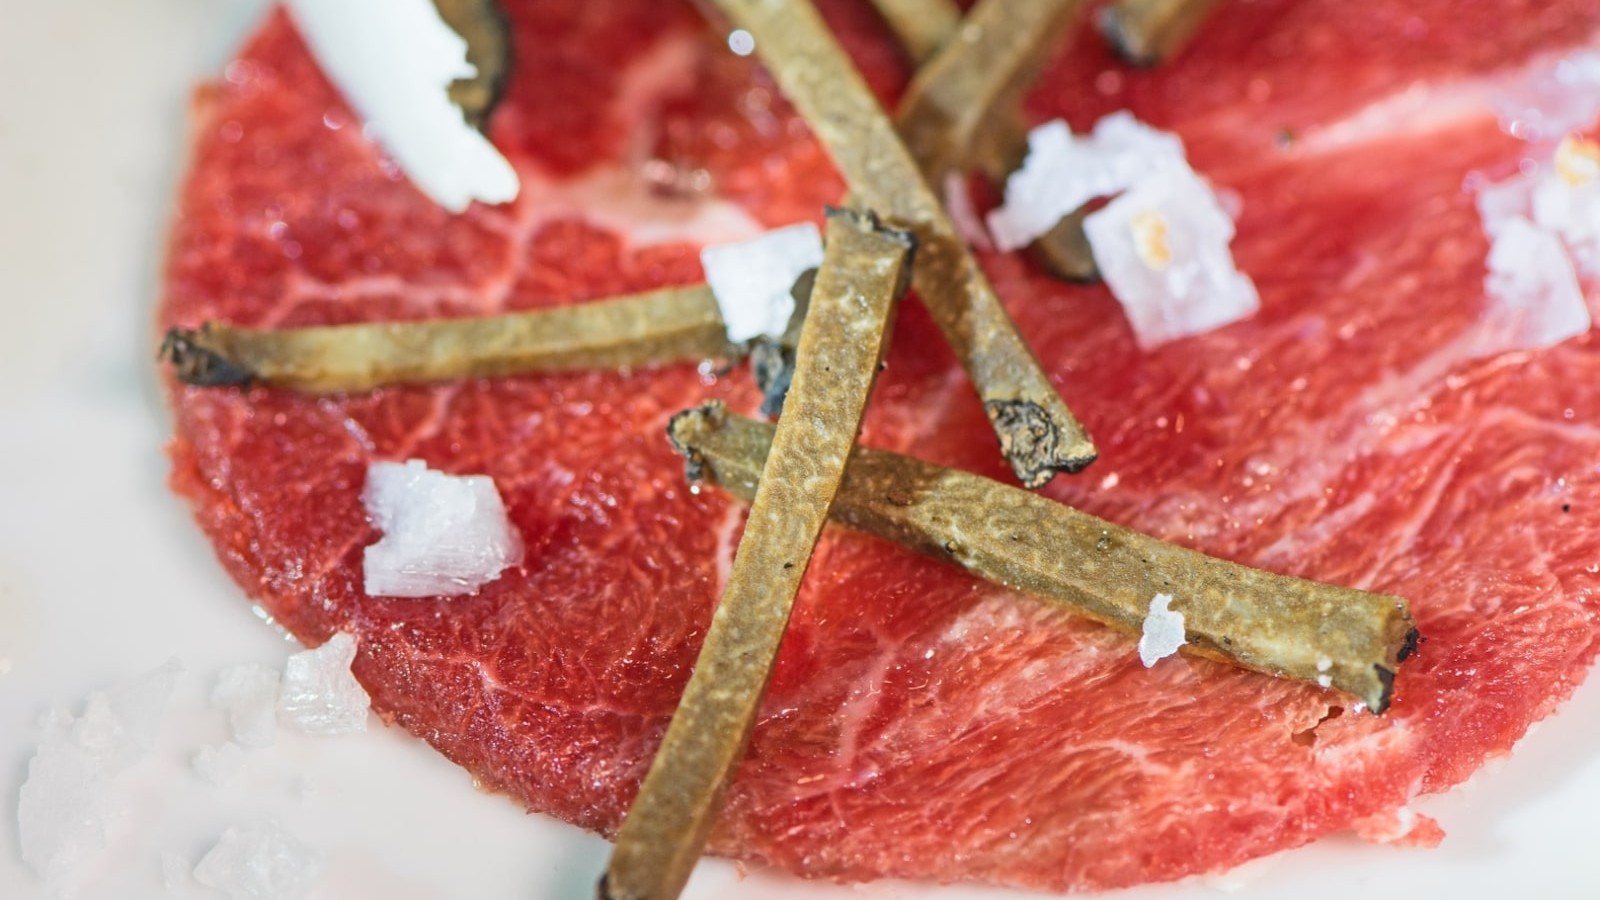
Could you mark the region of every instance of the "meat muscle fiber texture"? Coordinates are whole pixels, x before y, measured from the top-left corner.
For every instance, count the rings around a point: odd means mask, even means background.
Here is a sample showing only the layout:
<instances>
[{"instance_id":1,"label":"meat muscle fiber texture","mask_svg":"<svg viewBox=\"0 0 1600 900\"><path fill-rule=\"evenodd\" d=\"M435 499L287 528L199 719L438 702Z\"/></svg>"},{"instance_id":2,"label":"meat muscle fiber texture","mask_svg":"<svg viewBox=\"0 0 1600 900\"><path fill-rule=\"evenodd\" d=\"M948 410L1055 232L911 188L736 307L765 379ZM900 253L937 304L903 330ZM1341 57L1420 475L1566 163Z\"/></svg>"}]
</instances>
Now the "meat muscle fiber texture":
<instances>
[{"instance_id":1,"label":"meat muscle fiber texture","mask_svg":"<svg viewBox=\"0 0 1600 900\"><path fill-rule=\"evenodd\" d=\"M1355 714L1348 697L1180 656L1143 668L1133 640L870 538L830 529L817 551L750 748L713 839L714 850L816 877L978 880L1059 890L1115 887L1214 870L1340 830L1382 831L1414 795L1455 785L1567 697L1596 654L1600 349L1590 334L1546 351L1472 358L1487 247L1464 176L1511 171L1528 146L1500 132L1489 106L1432 121L1355 119L1360 111L1412 86L1480 82L1591 38L1600 18L1590 2L1263 0L1224 4L1188 54L1158 71L1124 69L1089 35L1075 39L1027 101L1035 121L1062 114L1079 130L1116 107L1185 136L1194 166L1242 201L1235 258L1261 289L1262 312L1226 329L1141 354L1108 292L1050 281L1020 255L982 258L1018 323L1102 449L1090 471L1049 485L1050 496L1169 540L1278 571L1405 595L1427 640L1401 671L1388 715ZM623 817L685 683L736 542L743 508L714 490L691 494L663 434L670 414L712 397L749 411L759 398L744 374L713 376L689 366L477 381L318 400L269 390L172 389L174 482L245 592L308 644L344 629L360 641L355 669L380 713L527 806L609 834ZM219 81L199 94L194 157L171 243L163 326L217 319L258 327L458 315L571 303L700 278L691 223L732 203L766 227L817 218L844 185L769 78L683 4L546 0L508 4L518 62L490 134L524 177L517 203L451 216L425 201L367 141L282 14L271 16ZM369 462L413 458L450 472L491 474L527 547L524 564L472 596L431 601L364 596L361 549L376 539L359 497ZM924 311L906 302L863 441L1006 479L981 407ZM823 9L881 98L897 97L909 73L883 26L859 3ZM1314 137L1341 120L1370 123L1322 145ZM1410 838L1438 838L1426 821Z\"/></svg>"}]
</instances>

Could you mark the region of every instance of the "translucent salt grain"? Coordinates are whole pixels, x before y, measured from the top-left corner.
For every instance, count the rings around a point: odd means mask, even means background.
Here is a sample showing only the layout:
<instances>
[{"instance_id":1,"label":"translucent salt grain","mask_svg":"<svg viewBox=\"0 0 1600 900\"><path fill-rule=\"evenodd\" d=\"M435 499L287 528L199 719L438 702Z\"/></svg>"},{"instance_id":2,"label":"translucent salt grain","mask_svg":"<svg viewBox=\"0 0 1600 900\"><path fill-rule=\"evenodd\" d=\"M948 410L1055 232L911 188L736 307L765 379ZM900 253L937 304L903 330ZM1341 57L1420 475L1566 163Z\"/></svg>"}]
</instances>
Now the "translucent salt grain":
<instances>
[{"instance_id":1,"label":"translucent salt grain","mask_svg":"<svg viewBox=\"0 0 1600 900\"><path fill-rule=\"evenodd\" d=\"M1581 50L1561 58L1553 65L1540 65L1521 79L1505 84L1495 102L1502 126L1509 134L1530 141L1553 140L1573 130L1582 129L1592 124L1600 113L1600 51Z\"/></svg>"},{"instance_id":2,"label":"translucent salt grain","mask_svg":"<svg viewBox=\"0 0 1600 900\"><path fill-rule=\"evenodd\" d=\"M1486 294L1491 304L1485 316L1494 351L1545 348L1588 331L1591 319L1571 260L1557 235L1521 217L1512 217L1502 226L1491 247L1487 261Z\"/></svg>"},{"instance_id":3,"label":"translucent salt grain","mask_svg":"<svg viewBox=\"0 0 1600 900\"><path fill-rule=\"evenodd\" d=\"M1173 611L1168 608L1173 596L1166 594L1157 594L1152 600L1143 623L1142 632L1138 645L1138 652L1141 661L1146 668L1152 667L1159 660L1172 655L1185 643L1184 617L1181 612Z\"/></svg>"},{"instance_id":4,"label":"translucent salt grain","mask_svg":"<svg viewBox=\"0 0 1600 900\"><path fill-rule=\"evenodd\" d=\"M297 729L309 734L332 735L365 731L371 699L349 670L357 649L352 635L340 632L319 647L291 655L286 663L279 709Z\"/></svg>"},{"instance_id":5,"label":"translucent salt grain","mask_svg":"<svg viewBox=\"0 0 1600 900\"><path fill-rule=\"evenodd\" d=\"M1536 178L1517 175L1504 181L1488 184L1479 189L1476 198L1476 204L1485 233L1492 237L1496 236L1511 218L1526 217L1531 213L1532 199Z\"/></svg>"},{"instance_id":6,"label":"translucent salt grain","mask_svg":"<svg viewBox=\"0 0 1600 900\"><path fill-rule=\"evenodd\" d=\"M481 132L467 124L462 110L448 99L450 83L476 74L476 68L466 61L467 42L447 26L430 0L287 0L289 11L322 70L364 121L363 133L380 143L412 183L442 207L460 213L475 199L495 204L516 198L520 182L514 169Z\"/></svg>"},{"instance_id":7,"label":"translucent salt grain","mask_svg":"<svg viewBox=\"0 0 1600 900\"><path fill-rule=\"evenodd\" d=\"M212 706L227 713L234 741L243 747L258 748L270 746L275 740L277 699L279 690L280 676L276 671L253 663L229 666L220 672L210 698Z\"/></svg>"},{"instance_id":8,"label":"translucent salt grain","mask_svg":"<svg viewBox=\"0 0 1600 900\"><path fill-rule=\"evenodd\" d=\"M1541 173L1534 179L1529 204L1533 223L1558 236L1579 268L1590 275L1600 275L1600 145L1569 137L1556 148L1551 171Z\"/></svg>"},{"instance_id":9,"label":"translucent salt grain","mask_svg":"<svg viewBox=\"0 0 1600 900\"><path fill-rule=\"evenodd\" d=\"M364 549L364 589L371 596L418 597L468 594L498 577L504 569L521 561L523 543L509 521L493 480L486 476L454 476L428 469L421 460L403 463L378 462L371 465L362 498L371 520L383 533L382 539Z\"/></svg>"},{"instance_id":10,"label":"translucent salt grain","mask_svg":"<svg viewBox=\"0 0 1600 900\"><path fill-rule=\"evenodd\" d=\"M19 793L17 812L22 861L49 883L58 887L68 884L74 875L103 852L126 827L131 807L122 780L125 772L151 751L159 732L161 719L181 667L175 661L130 682L88 695L82 715L75 717L61 708L50 712L41 724L44 732Z\"/></svg>"},{"instance_id":11,"label":"translucent salt grain","mask_svg":"<svg viewBox=\"0 0 1600 900\"><path fill-rule=\"evenodd\" d=\"M717 301L731 343L741 343L761 336L777 338L784 334L794 311L793 286L803 273L821 265L823 249L820 231L814 223L802 223L772 230L746 241L703 247L700 257L707 283Z\"/></svg>"},{"instance_id":12,"label":"translucent salt grain","mask_svg":"<svg viewBox=\"0 0 1600 900\"><path fill-rule=\"evenodd\" d=\"M160 854L160 864L163 880L163 885L169 896L184 895L193 889L192 869L190 863L183 855L168 850Z\"/></svg>"},{"instance_id":13,"label":"translucent salt grain","mask_svg":"<svg viewBox=\"0 0 1600 900\"><path fill-rule=\"evenodd\" d=\"M203 745L191 760L191 767L202 780L213 787L222 787L233 781L241 772L245 763L244 750L236 743L229 741L217 746Z\"/></svg>"},{"instance_id":14,"label":"translucent salt grain","mask_svg":"<svg viewBox=\"0 0 1600 900\"><path fill-rule=\"evenodd\" d=\"M227 828L214 848L207 853L193 869L193 878L199 883L222 891L232 900L300 900L309 894L321 875L326 863L322 854L296 841L274 822Z\"/></svg>"},{"instance_id":15,"label":"translucent salt grain","mask_svg":"<svg viewBox=\"0 0 1600 900\"><path fill-rule=\"evenodd\" d=\"M1004 203L988 214L989 231L997 248L1008 251L1023 247L1052 228L1056 222L1093 199L1111 196L1129 189L1153 171L1170 163L1185 164L1182 143L1176 136L1148 127L1123 110L1104 117L1087 137L1074 136L1066 124L1058 119L1036 127L1028 136L1029 152L1022 165L1006 182Z\"/></svg>"},{"instance_id":16,"label":"translucent salt grain","mask_svg":"<svg viewBox=\"0 0 1600 900\"><path fill-rule=\"evenodd\" d=\"M1172 340L1207 331L1250 316L1260 307L1255 285L1235 267L1229 246L1234 232L1233 223L1208 185L1183 164L1170 164L1157 169L1104 208L1086 217L1083 225L1102 276L1125 311L1140 346L1149 349Z\"/></svg>"}]
</instances>

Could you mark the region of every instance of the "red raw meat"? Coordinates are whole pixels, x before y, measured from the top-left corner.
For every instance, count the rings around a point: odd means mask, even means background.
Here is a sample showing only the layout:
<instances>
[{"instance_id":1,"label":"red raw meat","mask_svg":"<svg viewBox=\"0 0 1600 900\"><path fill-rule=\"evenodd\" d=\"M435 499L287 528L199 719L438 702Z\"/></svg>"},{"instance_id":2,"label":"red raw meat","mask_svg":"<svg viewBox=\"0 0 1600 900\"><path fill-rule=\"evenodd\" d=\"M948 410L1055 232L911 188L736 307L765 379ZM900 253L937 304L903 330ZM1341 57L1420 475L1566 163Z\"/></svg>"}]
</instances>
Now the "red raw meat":
<instances>
[{"instance_id":1,"label":"red raw meat","mask_svg":"<svg viewBox=\"0 0 1600 900\"><path fill-rule=\"evenodd\" d=\"M714 839L715 850L817 877L971 879L1055 889L1121 886L1213 870L1347 828L1380 835L1411 797L1459 782L1567 696L1597 653L1599 351L1592 333L1548 351L1472 360L1458 350L1481 310L1486 241L1462 179L1471 171L1506 171L1527 150L1483 114L1320 148L1305 135L1413 83L1447 84L1590 39L1600 16L1590 1L1258 0L1225 4L1189 54L1160 71L1128 71L1084 36L1029 100L1035 118L1063 114L1078 128L1118 106L1186 136L1195 166L1243 199L1236 258L1261 288L1262 313L1221 331L1141 354L1109 293L1047 280L1019 256L984 258L1001 294L1103 451L1092 470L1051 484L1050 495L1194 548L1283 571L1410 597L1427 643L1401 671L1389 715L1354 714L1349 697L1179 657L1144 670L1128 638L869 538L830 531L812 566L751 748ZM344 629L360 639L356 670L381 713L531 808L610 833L635 792L691 667L739 527L741 508L715 491L690 493L662 433L668 415L712 396L749 410L757 398L745 375L713 377L686 365L630 374L595 372L395 389L342 399L174 387L174 478L235 579L283 625L311 644ZM569 212L551 218L534 197L453 217L427 203L362 136L282 15L274 15L200 102L193 163L172 241L163 326L217 319L252 325L425 317L558 304L699 279L694 245L639 243ZM734 57L688 7L647 0L512 2L518 65L492 135L530 182L560 185L645 150L770 225L814 217L843 191L824 154L754 63ZM449 471L492 474L527 545L526 563L472 597L433 601L364 597L360 549L375 539L358 498L368 462L411 457ZM980 406L921 308L907 302L869 417L866 442L1006 478ZM908 74L882 27L860 4L825 9L877 92L892 99Z\"/></svg>"}]
</instances>

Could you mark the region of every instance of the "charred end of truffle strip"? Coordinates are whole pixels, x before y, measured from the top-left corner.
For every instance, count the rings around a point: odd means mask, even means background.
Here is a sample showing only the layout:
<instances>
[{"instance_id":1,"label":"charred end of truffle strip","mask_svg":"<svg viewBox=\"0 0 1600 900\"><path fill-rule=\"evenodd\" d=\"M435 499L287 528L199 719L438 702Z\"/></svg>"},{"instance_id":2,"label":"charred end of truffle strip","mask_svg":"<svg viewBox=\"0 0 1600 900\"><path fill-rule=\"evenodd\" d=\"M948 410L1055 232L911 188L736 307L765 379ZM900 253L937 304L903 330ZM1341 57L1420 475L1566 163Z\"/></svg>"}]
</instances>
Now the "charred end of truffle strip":
<instances>
[{"instance_id":1,"label":"charred end of truffle strip","mask_svg":"<svg viewBox=\"0 0 1600 900\"><path fill-rule=\"evenodd\" d=\"M750 348L749 358L755 383L762 396L760 415L768 419L775 419L781 414L784 400L792 382L799 336L810 304L810 297L817 271L814 267L802 273L791 288L794 309L784 334L778 339L757 338Z\"/></svg>"},{"instance_id":2,"label":"charred end of truffle strip","mask_svg":"<svg viewBox=\"0 0 1600 900\"><path fill-rule=\"evenodd\" d=\"M1065 435L1080 433L1082 429L1067 429L1052 419L1046 409L1029 400L993 400L985 403L985 410L999 438L1002 453L1011 464L1015 475L1024 486L1033 489L1044 486L1057 472L1076 473L1094 461L1097 452L1087 440L1075 440Z\"/></svg>"},{"instance_id":3,"label":"charred end of truffle strip","mask_svg":"<svg viewBox=\"0 0 1600 900\"><path fill-rule=\"evenodd\" d=\"M762 396L759 412L762 417L771 420L781 415L785 398L792 382L795 359L795 346L776 340L759 338L750 346L749 359L755 383Z\"/></svg>"},{"instance_id":4,"label":"charred end of truffle strip","mask_svg":"<svg viewBox=\"0 0 1600 900\"><path fill-rule=\"evenodd\" d=\"M448 90L451 101L461 108L468 123L481 131L486 129L489 118L502 96L511 64L511 44L509 36L509 23L497 0L434 0L441 18L467 42L467 60L476 70L474 77L453 81Z\"/></svg>"},{"instance_id":5,"label":"charred end of truffle strip","mask_svg":"<svg viewBox=\"0 0 1600 900\"><path fill-rule=\"evenodd\" d=\"M235 360L215 342L212 329L207 325L198 329L172 328L166 334L158 351L158 359L170 363L178 380L183 384L202 387L217 387L247 385L257 379L255 373Z\"/></svg>"},{"instance_id":6,"label":"charred end of truffle strip","mask_svg":"<svg viewBox=\"0 0 1600 900\"><path fill-rule=\"evenodd\" d=\"M1421 640L1420 632L1413 626L1404 638L1401 646L1396 655L1396 662L1403 662L1408 659L1418 651Z\"/></svg>"},{"instance_id":7,"label":"charred end of truffle strip","mask_svg":"<svg viewBox=\"0 0 1600 900\"><path fill-rule=\"evenodd\" d=\"M838 220L851 224L861 233L880 237L901 245L904 250L904 256L898 271L898 276L891 290L894 298L901 298L910 287L919 241L912 229L892 226L885 223L872 209L857 209L849 207L825 207L825 217L831 221ZM792 322L790 328L797 327Z\"/></svg>"},{"instance_id":8,"label":"charred end of truffle strip","mask_svg":"<svg viewBox=\"0 0 1600 900\"><path fill-rule=\"evenodd\" d=\"M726 417L726 406L721 400L712 400L700 406L680 411L669 418L667 429L667 436L672 449L685 460L685 479L692 484L697 484L706 478L706 460L697 447L700 437L706 430L719 428Z\"/></svg>"},{"instance_id":9,"label":"charred end of truffle strip","mask_svg":"<svg viewBox=\"0 0 1600 900\"><path fill-rule=\"evenodd\" d=\"M1384 662L1372 664L1371 678L1366 680L1369 689L1363 697L1372 713L1381 714L1388 709L1394 697L1396 675L1401 664L1416 654L1422 637L1415 625L1408 607L1403 601L1395 605L1390 621L1390 636L1386 646L1389 652Z\"/></svg>"},{"instance_id":10,"label":"charred end of truffle strip","mask_svg":"<svg viewBox=\"0 0 1600 900\"><path fill-rule=\"evenodd\" d=\"M1375 664L1373 668L1375 677L1380 686L1380 690L1376 695L1368 700L1370 709L1376 714L1380 714L1386 711L1392 701L1395 677L1395 670L1382 665Z\"/></svg>"}]
</instances>

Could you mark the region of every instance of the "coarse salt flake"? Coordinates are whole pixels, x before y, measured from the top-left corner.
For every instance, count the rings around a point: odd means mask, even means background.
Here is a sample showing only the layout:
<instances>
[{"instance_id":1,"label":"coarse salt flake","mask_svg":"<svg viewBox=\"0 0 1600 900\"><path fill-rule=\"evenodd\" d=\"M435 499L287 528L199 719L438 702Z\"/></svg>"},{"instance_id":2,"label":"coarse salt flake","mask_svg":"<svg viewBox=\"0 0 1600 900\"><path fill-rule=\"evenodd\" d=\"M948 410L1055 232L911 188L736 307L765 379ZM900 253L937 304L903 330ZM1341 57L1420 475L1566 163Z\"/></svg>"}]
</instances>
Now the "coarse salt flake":
<instances>
[{"instance_id":1,"label":"coarse salt flake","mask_svg":"<svg viewBox=\"0 0 1600 900\"><path fill-rule=\"evenodd\" d=\"M1568 135L1558 145L1554 155L1554 162L1556 174L1572 187L1580 187L1595 182L1600 176L1600 143L1573 135Z\"/></svg>"},{"instance_id":2,"label":"coarse salt flake","mask_svg":"<svg viewBox=\"0 0 1600 900\"><path fill-rule=\"evenodd\" d=\"M1134 239L1135 248L1140 258L1148 267L1157 271L1164 270L1172 261L1172 251L1167 239L1167 225L1165 217L1159 211L1151 210L1135 216L1130 224Z\"/></svg>"},{"instance_id":3,"label":"coarse salt flake","mask_svg":"<svg viewBox=\"0 0 1600 900\"><path fill-rule=\"evenodd\" d=\"M1493 336L1493 350L1535 349L1550 346L1587 331L1592 321L1571 260L1557 235L1521 217L1511 217L1495 236L1488 256L1485 289L1491 305L1486 314L1487 333Z\"/></svg>"},{"instance_id":4,"label":"coarse salt flake","mask_svg":"<svg viewBox=\"0 0 1600 900\"><path fill-rule=\"evenodd\" d=\"M89 694L80 717L57 708L43 720L44 732L19 793L17 810L18 836L23 862L59 892L69 892L73 881L127 829L132 806L125 773L147 755L156 743L163 714L181 668L175 661L133 681Z\"/></svg>"},{"instance_id":5,"label":"coarse salt flake","mask_svg":"<svg viewBox=\"0 0 1600 900\"><path fill-rule=\"evenodd\" d=\"M821 232L814 223L806 222L771 230L745 241L703 247L700 257L707 283L715 298L722 315L730 342L741 343L759 337L779 338L786 332L795 308L792 288L803 273L821 265L823 254Z\"/></svg>"},{"instance_id":6,"label":"coarse salt flake","mask_svg":"<svg viewBox=\"0 0 1600 900\"><path fill-rule=\"evenodd\" d=\"M194 755L191 760L191 768L200 779L214 787L221 787L235 780L243 770L245 763L244 750L237 744L231 741L227 741L218 746L204 745Z\"/></svg>"},{"instance_id":7,"label":"coarse salt flake","mask_svg":"<svg viewBox=\"0 0 1600 900\"><path fill-rule=\"evenodd\" d=\"M989 213L987 220L995 246L1004 251L1019 249L1050 230L1056 222L1095 198L1112 196L1128 189L1157 168L1173 163L1184 164L1183 144L1176 136L1151 128L1123 110L1102 118L1089 136L1076 137L1062 120L1052 120L1033 129L1028 136L1029 152L1021 167L1006 180L1004 204Z\"/></svg>"},{"instance_id":8,"label":"coarse salt flake","mask_svg":"<svg viewBox=\"0 0 1600 900\"><path fill-rule=\"evenodd\" d=\"M300 900L309 894L325 868L325 858L321 853L296 840L274 822L227 828L217 843L193 869L193 878L197 883L223 891L231 900Z\"/></svg>"},{"instance_id":9,"label":"coarse salt flake","mask_svg":"<svg viewBox=\"0 0 1600 900\"><path fill-rule=\"evenodd\" d=\"M371 700L350 670L356 651L356 644L352 635L340 631L319 647L291 655L286 663L279 709L296 728L308 734L333 735L365 731Z\"/></svg>"},{"instance_id":10,"label":"coarse salt flake","mask_svg":"<svg viewBox=\"0 0 1600 900\"><path fill-rule=\"evenodd\" d=\"M1530 141L1549 141L1572 130L1590 126L1600 112L1600 51L1583 49L1559 58L1552 63L1540 63L1524 73L1510 77L1497 74L1497 91L1500 95L1495 102L1503 128L1511 135Z\"/></svg>"},{"instance_id":11,"label":"coarse salt flake","mask_svg":"<svg viewBox=\"0 0 1600 900\"><path fill-rule=\"evenodd\" d=\"M1146 668L1152 667L1156 662L1175 653L1185 642L1184 618L1181 612L1170 610L1169 605L1173 597L1167 594L1157 594L1152 600L1143 623L1142 632L1138 645L1138 652L1141 661Z\"/></svg>"},{"instance_id":12,"label":"coarse salt flake","mask_svg":"<svg viewBox=\"0 0 1600 900\"><path fill-rule=\"evenodd\" d=\"M1149 349L1176 339L1202 333L1254 315L1260 302L1253 282L1235 267L1229 245L1234 233L1234 224L1209 186L1184 163L1172 163L1158 168L1102 209L1085 217L1084 228L1102 276L1123 308L1140 346Z\"/></svg>"},{"instance_id":13,"label":"coarse salt flake","mask_svg":"<svg viewBox=\"0 0 1600 900\"><path fill-rule=\"evenodd\" d=\"M1539 172L1532 176L1528 209L1535 224L1559 237L1578 268L1591 276L1600 275L1600 146L1569 137L1556 149L1551 172Z\"/></svg>"},{"instance_id":14,"label":"coarse salt flake","mask_svg":"<svg viewBox=\"0 0 1600 900\"><path fill-rule=\"evenodd\" d=\"M486 476L455 476L429 469L420 459L404 463L378 462L371 464L362 498L373 524L383 532L382 539L364 549L364 589L369 596L416 597L470 594L522 560L523 544L508 518L494 481Z\"/></svg>"},{"instance_id":15,"label":"coarse salt flake","mask_svg":"<svg viewBox=\"0 0 1600 900\"><path fill-rule=\"evenodd\" d=\"M253 664L241 664L227 667L220 672L211 694L210 701L212 706L227 713L234 741L243 747L256 748L267 747L274 743L276 731L276 709L280 680L279 674L270 668Z\"/></svg>"},{"instance_id":16,"label":"coarse salt flake","mask_svg":"<svg viewBox=\"0 0 1600 900\"><path fill-rule=\"evenodd\" d=\"M1491 238L1485 283L1486 308L1475 352L1490 353L1545 348L1589 331L1592 321L1579 277L1600 278L1600 142L1566 132L1547 161L1525 160L1523 172L1509 179L1481 187L1476 198L1485 233ZM1591 124L1600 107L1594 88L1600 85L1600 52L1583 52L1565 58L1525 87L1507 118L1510 133L1533 141Z\"/></svg>"},{"instance_id":17,"label":"coarse salt flake","mask_svg":"<svg viewBox=\"0 0 1600 900\"><path fill-rule=\"evenodd\" d=\"M321 68L367 125L364 130L380 143L414 185L445 209L461 213L474 199L496 204L514 199L520 187L513 167L482 133L468 124L462 111L448 97L451 82L476 75L476 68L466 61L467 42L444 22L431 0L287 0L288 9Z\"/></svg>"}]
</instances>

